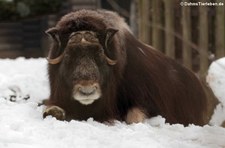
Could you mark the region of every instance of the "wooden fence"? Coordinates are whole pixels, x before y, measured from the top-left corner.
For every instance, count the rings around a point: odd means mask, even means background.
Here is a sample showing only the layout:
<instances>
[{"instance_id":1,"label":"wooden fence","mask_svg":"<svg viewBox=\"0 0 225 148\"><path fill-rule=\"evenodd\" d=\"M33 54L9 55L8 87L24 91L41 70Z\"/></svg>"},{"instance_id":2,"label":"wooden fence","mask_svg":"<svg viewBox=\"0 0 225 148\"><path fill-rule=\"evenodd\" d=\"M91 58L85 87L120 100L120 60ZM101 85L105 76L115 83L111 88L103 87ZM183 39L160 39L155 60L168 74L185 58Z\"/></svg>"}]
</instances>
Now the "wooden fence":
<instances>
[{"instance_id":1,"label":"wooden fence","mask_svg":"<svg viewBox=\"0 0 225 148\"><path fill-rule=\"evenodd\" d=\"M27 19L15 22L4 23L0 23L0 58L4 58L6 57L11 58L15 58L19 56L23 56L28 58L31 57L37 57L42 56L44 55L44 51L46 44L46 36L44 35L44 31L49 25L49 21L50 23L52 19L51 16L43 16L45 17L31 19Z\"/></svg>"},{"instance_id":2,"label":"wooden fence","mask_svg":"<svg viewBox=\"0 0 225 148\"><path fill-rule=\"evenodd\" d=\"M131 0L130 20L130 24L136 34L138 35L139 39L153 46L167 55L182 63L187 67L204 76L208 68L208 66L212 60L225 56L225 6L182 6L181 4L190 2L187 0ZM19 56L32 57L44 56L47 48L47 37L44 33L44 30L49 27L53 26L58 18L53 15L52 15L11 23L0 23L0 57L15 57ZM69 0L64 3L65 7L59 16L71 10L82 8L100 8L100 0ZM225 4L224 0L210 0L214 3L221 3ZM209 0L192 0L192 3L197 2L209 2Z\"/></svg>"},{"instance_id":3,"label":"wooden fence","mask_svg":"<svg viewBox=\"0 0 225 148\"><path fill-rule=\"evenodd\" d=\"M162 51L167 55L181 62L188 68L193 70L203 76L206 74L209 64L214 60L221 57L225 57L225 21L225 1L221 0L216 0L212 1L206 0L192 0L190 4L188 0L136 0L132 1L137 5L138 18L137 22L139 27L138 32L139 39L153 46L157 49ZM204 6L199 4L198 2L208 2L212 4L218 3L218 6ZM200 6L192 6L197 3Z\"/></svg>"},{"instance_id":4,"label":"wooden fence","mask_svg":"<svg viewBox=\"0 0 225 148\"><path fill-rule=\"evenodd\" d=\"M88 8L93 9L100 7L100 0L66 0L63 4L61 9L58 14L52 15L47 15L39 17L33 18L29 18L21 20L19 20L15 22L8 22L6 23L0 22L0 58L15 58L19 56L23 56L28 58L33 57L38 57L47 55L47 54L49 47L49 42L47 35L44 33L46 29L55 25L57 20L59 19L59 17L73 10L84 8Z\"/></svg>"}]
</instances>

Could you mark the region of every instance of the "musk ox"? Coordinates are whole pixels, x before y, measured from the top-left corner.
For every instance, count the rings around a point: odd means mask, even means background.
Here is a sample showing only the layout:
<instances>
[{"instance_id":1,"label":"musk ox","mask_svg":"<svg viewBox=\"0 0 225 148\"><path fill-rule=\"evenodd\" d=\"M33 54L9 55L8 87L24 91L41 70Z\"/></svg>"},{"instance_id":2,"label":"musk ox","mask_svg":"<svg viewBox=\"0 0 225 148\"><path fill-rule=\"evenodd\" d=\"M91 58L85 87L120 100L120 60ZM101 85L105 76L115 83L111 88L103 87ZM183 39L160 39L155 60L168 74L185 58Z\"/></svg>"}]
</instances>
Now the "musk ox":
<instances>
[{"instance_id":1,"label":"musk ox","mask_svg":"<svg viewBox=\"0 0 225 148\"><path fill-rule=\"evenodd\" d=\"M193 73L175 61L167 57L158 51L136 39L125 22L120 16L113 12L104 10L79 10L63 16L56 26L46 31L52 38L53 43L48 56L48 67L50 86L50 97L45 103L47 106L43 114L44 117L51 115L60 120L69 120L73 119L80 120L85 120L91 117L95 120L101 122L116 120L124 121L130 123L142 122L144 119L159 115L163 116L169 124L180 123L186 125L191 124L204 125L204 114L206 110L206 96L199 80Z\"/></svg>"}]
</instances>

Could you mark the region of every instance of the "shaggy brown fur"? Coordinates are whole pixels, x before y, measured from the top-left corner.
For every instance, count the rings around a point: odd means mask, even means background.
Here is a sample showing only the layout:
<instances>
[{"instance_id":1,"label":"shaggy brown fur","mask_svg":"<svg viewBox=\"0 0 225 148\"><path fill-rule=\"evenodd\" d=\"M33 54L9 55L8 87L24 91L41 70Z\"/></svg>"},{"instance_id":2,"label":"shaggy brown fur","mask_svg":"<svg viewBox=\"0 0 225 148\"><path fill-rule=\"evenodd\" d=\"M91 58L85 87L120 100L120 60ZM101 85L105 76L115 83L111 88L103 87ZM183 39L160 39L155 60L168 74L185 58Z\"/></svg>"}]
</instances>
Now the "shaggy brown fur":
<instances>
[{"instance_id":1,"label":"shaggy brown fur","mask_svg":"<svg viewBox=\"0 0 225 148\"><path fill-rule=\"evenodd\" d=\"M180 123L186 125L191 123L199 125L204 125L203 115L206 110L206 97L201 84L197 77L190 71L173 60L167 57L158 51L154 50L151 46L146 45L135 38L122 18L113 12L102 10L80 10L65 15L57 24L53 31L47 31L53 38L55 43L50 51L49 56L53 59L66 52L61 62L55 65L49 64L49 76L51 92L49 100L47 104L48 108L52 106L59 106L57 117L60 112L64 113L61 109L65 111L65 117L67 120L72 119L85 120L91 117L98 121L102 122L113 119L135 121L137 120L129 118L137 114L142 116L137 121L143 121L145 117L148 118L159 115L165 117L167 122L172 123ZM88 105L84 105L73 99L72 95L74 86L77 83L84 80L93 81L99 84L101 95L99 99ZM67 45L70 34L78 31L92 31L97 33L99 42L94 44ZM102 56L103 52L109 58L116 61L116 65L109 65ZM53 115L49 110L44 113L44 116ZM114 30L107 40L108 30ZM60 45L54 45L58 44L57 35L60 41ZM135 114L132 114L132 109L136 110ZM57 107L53 107L56 111Z\"/></svg>"}]
</instances>

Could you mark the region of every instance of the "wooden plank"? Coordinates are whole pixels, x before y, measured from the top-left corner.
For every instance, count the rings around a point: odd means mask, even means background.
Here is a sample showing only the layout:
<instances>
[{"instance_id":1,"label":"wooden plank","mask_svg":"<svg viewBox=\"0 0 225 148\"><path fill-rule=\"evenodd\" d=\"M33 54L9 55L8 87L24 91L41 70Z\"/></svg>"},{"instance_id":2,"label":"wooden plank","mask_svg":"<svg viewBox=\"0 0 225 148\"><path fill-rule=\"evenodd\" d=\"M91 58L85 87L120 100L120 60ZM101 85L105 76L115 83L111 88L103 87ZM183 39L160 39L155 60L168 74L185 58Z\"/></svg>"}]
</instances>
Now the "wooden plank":
<instances>
[{"instance_id":1,"label":"wooden plank","mask_svg":"<svg viewBox=\"0 0 225 148\"><path fill-rule=\"evenodd\" d=\"M73 4L77 4L81 3L85 4L96 3L98 1L96 0L71 0L69 1Z\"/></svg>"},{"instance_id":2,"label":"wooden plank","mask_svg":"<svg viewBox=\"0 0 225 148\"><path fill-rule=\"evenodd\" d=\"M38 24L40 24L40 22L41 18L34 18L32 19L31 17L30 19L26 19L22 21L21 22L23 26L34 26Z\"/></svg>"},{"instance_id":3,"label":"wooden plank","mask_svg":"<svg viewBox=\"0 0 225 148\"><path fill-rule=\"evenodd\" d=\"M22 32L22 24L20 23L0 23L0 35L3 36L16 36L21 34Z\"/></svg>"},{"instance_id":4,"label":"wooden plank","mask_svg":"<svg viewBox=\"0 0 225 148\"><path fill-rule=\"evenodd\" d=\"M23 46L25 47L23 48L36 47L40 47L40 40L36 39L37 40L29 40L25 42L24 42Z\"/></svg>"},{"instance_id":5,"label":"wooden plank","mask_svg":"<svg viewBox=\"0 0 225 148\"><path fill-rule=\"evenodd\" d=\"M171 1L165 0L164 0L165 8L164 14L165 16L165 54L170 57L173 58L175 58L175 38L173 34L175 32L174 27L175 22L174 17L175 13L174 15L174 8L175 10L174 6L175 6L174 0L169 0Z\"/></svg>"},{"instance_id":6,"label":"wooden plank","mask_svg":"<svg viewBox=\"0 0 225 148\"><path fill-rule=\"evenodd\" d=\"M27 25L23 26L23 31L25 32L29 32L27 33L32 32L30 33L35 32L40 32L40 24L36 24L38 25Z\"/></svg>"},{"instance_id":7,"label":"wooden plank","mask_svg":"<svg viewBox=\"0 0 225 148\"><path fill-rule=\"evenodd\" d=\"M152 0L152 4L153 8L152 17L153 26L152 33L152 43L153 47L155 47L157 49L162 51L163 53L163 48L164 44L162 43L163 41L162 30L159 28L163 27L163 24L161 16L162 13L161 8L161 0Z\"/></svg>"},{"instance_id":8,"label":"wooden plank","mask_svg":"<svg viewBox=\"0 0 225 148\"><path fill-rule=\"evenodd\" d=\"M20 36L22 36L22 30L12 31L14 30L8 30L0 29L0 36L2 37L6 36L7 37Z\"/></svg>"},{"instance_id":9,"label":"wooden plank","mask_svg":"<svg viewBox=\"0 0 225 148\"><path fill-rule=\"evenodd\" d=\"M138 1L134 0L131 0L130 11L130 16L129 21L130 27L132 31L135 36L138 36L138 12L137 14L138 10Z\"/></svg>"},{"instance_id":10,"label":"wooden plank","mask_svg":"<svg viewBox=\"0 0 225 148\"><path fill-rule=\"evenodd\" d=\"M186 6L184 6L180 9L182 9L182 20L181 18L182 24L182 31L183 43L182 48L183 62L184 66L188 68L188 69L192 69L192 50L190 46L187 44L192 41L191 34L191 22L190 7ZM185 0L185 2L189 2L189 0Z\"/></svg>"},{"instance_id":11,"label":"wooden plank","mask_svg":"<svg viewBox=\"0 0 225 148\"><path fill-rule=\"evenodd\" d=\"M23 46L20 44L14 44L10 43L12 44L3 43L3 45L2 43L0 47L0 51L3 50L9 50L13 51L14 50L22 50Z\"/></svg>"},{"instance_id":12,"label":"wooden plank","mask_svg":"<svg viewBox=\"0 0 225 148\"><path fill-rule=\"evenodd\" d=\"M22 50L18 50L16 49L12 51L13 50L1 50L0 48L0 58L16 58L20 56L24 56L24 54Z\"/></svg>"},{"instance_id":13,"label":"wooden plank","mask_svg":"<svg viewBox=\"0 0 225 148\"><path fill-rule=\"evenodd\" d=\"M139 13L138 17L139 27L139 39L144 42L148 44L150 43L150 31L149 18L150 6L149 8L150 4L150 1L142 0L140 0L139 3L139 10L138 8Z\"/></svg>"},{"instance_id":14,"label":"wooden plank","mask_svg":"<svg viewBox=\"0 0 225 148\"><path fill-rule=\"evenodd\" d=\"M225 6L218 6L214 8L216 9L215 29L215 44L216 54L216 58L220 58L225 56ZM217 3L221 2L221 0L216 0ZM223 4L225 5L225 3Z\"/></svg>"},{"instance_id":15,"label":"wooden plank","mask_svg":"<svg viewBox=\"0 0 225 148\"><path fill-rule=\"evenodd\" d=\"M72 7L71 6L72 10L85 9L83 8L88 9L94 9L98 8L99 4L99 0L69 0L69 2Z\"/></svg>"},{"instance_id":16,"label":"wooden plank","mask_svg":"<svg viewBox=\"0 0 225 148\"><path fill-rule=\"evenodd\" d=\"M199 44L200 61L200 75L201 77L205 77L206 73L208 69L208 63L209 65L208 56L208 7L201 6L200 8L199 6L199 39L198 46ZM207 2L207 0L202 0L202 2Z\"/></svg>"},{"instance_id":17,"label":"wooden plank","mask_svg":"<svg viewBox=\"0 0 225 148\"><path fill-rule=\"evenodd\" d=\"M24 32L23 38L27 39L30 40L28 39L33 39L34 38L39 40L41 36L40 30L39 32Z\"/></svg>"},{"instance_id":18,"label":"wooden plank","mask_svg":"<svg viewBox=\"0 0 225 148\"><path fill-rule=\"evenodd\" d=\"M85 5L80 4L78 5L76 5L72 6L72 10L86 9L95 9L98 8L94 5L89 5L83 4Z\"/></svg>"},{"instance_id":19,"label":"wooden plank","mask_svg":"<svg viewBox=\"0 0 225 148\"><path fill-rule=\"evenodd\" d=\"M17 28L21 27L21 23L0 23L0 28Z\"/></svg>"},{"instance_id":20,"label":"wooden plank","mask_svg":"<svg viewBox=\"0 0 225 148\"><path fill-rule=\"evenodd\" d=\"M41 50L41 44L42 38L44 34L45 33L41 32L41 28L43 28L43 19L39 19L35 18L34 19L30 19L21 21L18 23L0 23L0 45L1 43L0 50L0 54L2 58L5 57L13 58L17 56L33 57L39 55L37 56L43 55L43 50ZM46 27L49 22L47 20L49 19L46 19L45 21Z\"/></svg>"},{"instance_id":21,"label":"wooden plank","mask_svg":"<svg viewBox=\"0 0 225 148\"><path fill-rule=\"evenodd\" d=\"M18 35L17 36L13 36L9 35L7 36L0 36L0 43L21 43L23 41L22 37Z\"/></svg>"}]
</instances>

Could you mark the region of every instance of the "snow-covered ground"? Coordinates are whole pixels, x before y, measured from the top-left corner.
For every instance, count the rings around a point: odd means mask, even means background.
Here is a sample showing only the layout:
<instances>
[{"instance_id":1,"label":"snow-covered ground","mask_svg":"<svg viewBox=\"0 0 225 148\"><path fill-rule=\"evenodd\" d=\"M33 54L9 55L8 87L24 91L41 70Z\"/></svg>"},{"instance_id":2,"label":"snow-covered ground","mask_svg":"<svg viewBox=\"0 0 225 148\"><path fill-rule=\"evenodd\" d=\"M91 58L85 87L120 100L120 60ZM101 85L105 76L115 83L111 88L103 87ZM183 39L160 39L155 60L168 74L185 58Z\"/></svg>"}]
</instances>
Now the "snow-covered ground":
<instances>
[{"instance_id":1,"label":"snow-covered ground","mask_svg":"<svg viewBox=\"0 0 225 148\"><path fill-rule=\"evenodd\" d=\"M212 64L209 70L209 75L207 79L214 92L221 102L217 107L211 122L215 126L207 126L202 127L191 125L184 127L180 124L168 125L162 117L157 117L147 120L143 123L128 125L117 121L114 126L110 126L93 121L91 118L87 121L83 121L81 122L73 120L69 122L63 121L57 121L55 118L49 117L43 120L42 115L43 106L38 106L38 103L47 98L49 94L49 89L48 84L46 67L47 63L45 59L32 59L26 60L23 58L19 58L15 60L0 60L0 148L84 148L128 148L181 148L225 148L225 129L215 125L221 123L225 114L223 107L225 104L225 67L225 58ZM218 63L223 66L218 66Z\"/></svg>"},{"instance_id":2,"label":"snow-covered ground","mask_svg":"<svg viewBox=\"0 0 225 148\"><path fill-rule=\"evenodd\" d=\"M206 79L209 85L212 89L215 95L218 99L220 103L217 105L215 111L214 109L214 114L211 119L210 124L215 125L221 125L225 120L225 58L222 58L218 60L214 62L213 62L209 68L208 73L208 75Z\"/></svg>"}]
</instances>

